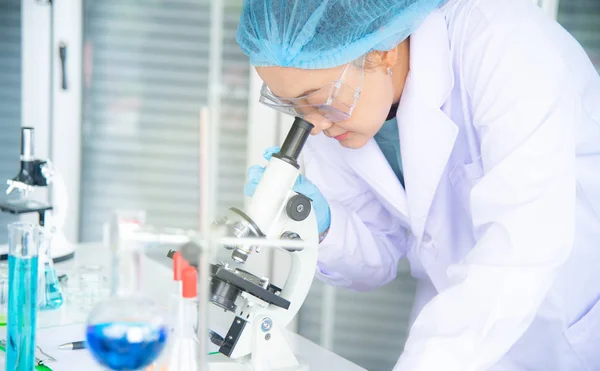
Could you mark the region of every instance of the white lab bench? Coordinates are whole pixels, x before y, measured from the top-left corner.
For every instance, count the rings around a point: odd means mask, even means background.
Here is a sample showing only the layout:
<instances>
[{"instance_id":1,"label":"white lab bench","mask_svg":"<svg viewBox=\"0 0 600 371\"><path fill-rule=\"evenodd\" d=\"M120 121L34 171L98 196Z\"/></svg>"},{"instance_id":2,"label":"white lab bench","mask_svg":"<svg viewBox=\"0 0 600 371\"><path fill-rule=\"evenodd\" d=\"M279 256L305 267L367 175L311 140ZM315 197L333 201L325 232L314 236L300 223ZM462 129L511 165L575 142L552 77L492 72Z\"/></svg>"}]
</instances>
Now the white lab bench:
<instances>
[{"instance_id":1,"label":"white lab bench","mask_svg":"<svg viewBox=\"0 0 600 371\"><path fill-rule=\"evenodd\" d=\"M360 371L364 369L306 339L298 334L286 330L285 335L299 361L303 364L308 364L311 371ZM169 259L161 253L162 261L144 261L142 269L144 291L150 294L158 300L166 300L170 294L172 272ZM110 255L108 249L100 244L81 244L76 247L76 254L74 259L56 264L57 274L72 272L75 266L88 265L92 264L104 267L106 273L110 271ZM39 313L38 322L40 327L47 327L66 326L85 322L87 314L70 308L67 304L58 310ZM103 371L99 365L97 369L86 368L86 371ZM152 274L144 274L150 272Z\"/></svg>"}]
</instances>

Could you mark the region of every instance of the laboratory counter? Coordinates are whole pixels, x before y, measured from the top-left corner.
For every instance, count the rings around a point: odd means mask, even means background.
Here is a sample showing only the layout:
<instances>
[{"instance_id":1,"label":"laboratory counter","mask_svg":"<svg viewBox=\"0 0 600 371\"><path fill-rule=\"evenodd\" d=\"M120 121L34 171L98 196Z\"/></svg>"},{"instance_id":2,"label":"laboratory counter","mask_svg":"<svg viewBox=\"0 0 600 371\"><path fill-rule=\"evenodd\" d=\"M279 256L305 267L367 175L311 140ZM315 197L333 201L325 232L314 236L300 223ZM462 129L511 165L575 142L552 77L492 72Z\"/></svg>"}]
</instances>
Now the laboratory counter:
<instances>
[{"instance_id":1,"label":"laboratory counter","mask_svg":"<svg viewBox=\"0 0 600 371\"><path fill-rule=\"evenodd\" d=\"M56 333L62 332L66 338L73 337L70 341L77 341L84 336L85 322L87 318L87 313L81 306L75 305L67 300L60 309L52 311L41 311L38 316L38 345L46 347L45 352L57 359L57 364L51 361L46 365L54 371L71 371L84 369L91 371L104 369L93 361L92 357L86 350L70 351L51 349L58 340L39 339L47 334L54 334L46 336L56 338ZM364 369L354 364L330 351L323 348L294 332L284 330L284 335L300 363L309 365L311 371L360 371ZM102 270L104 275L108 277L110 270L110 254L107 248L100 244L81 244L76 247L75 259L57 263L56 268L58 275L67 274L67 278L76 272L77 267L95 267ZM172 286L171 280L172 270L167 259L163 261L145 261L142 267L143 285L150 290L143 289L159 301L168 300ZM64 364L60 359L70 359L70 363L78 364ZM219 370L228 370L220 365ZM220 353L213 357L223 357ZM144 264L151 265L144 268ZM143 274L150 271L152 274ZM79 338L76 334L80 331ZM69 336L69 332L75 334ZM65 297L70 293L66 292Z\"/></svg>"}]
</instances>

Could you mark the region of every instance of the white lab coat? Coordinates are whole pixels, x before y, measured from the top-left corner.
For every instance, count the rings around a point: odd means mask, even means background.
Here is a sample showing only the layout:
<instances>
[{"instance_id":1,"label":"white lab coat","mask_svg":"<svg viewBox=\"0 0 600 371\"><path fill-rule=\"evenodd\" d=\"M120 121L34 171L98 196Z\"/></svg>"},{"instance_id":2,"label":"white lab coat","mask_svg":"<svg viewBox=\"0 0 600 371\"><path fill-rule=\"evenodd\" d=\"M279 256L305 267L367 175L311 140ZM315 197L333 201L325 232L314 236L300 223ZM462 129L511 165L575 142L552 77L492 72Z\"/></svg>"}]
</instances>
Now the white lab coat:
<instances>
[{"instance_id":1,"label":"white lab coat","mask_svg":"<svg viewBox=\"0 0 600 371\"><path fill-rule=\"evenodd\" d=\"M331 226L327 238L321 243L317 276L330 284L361 290L376 288L394 279L399 258L408 257L413 276L420 280L413 323L405 349L396 366L396 371L435 371L514 370L555 371L600 370L600 204L600 78L579 44L528 0L454 0L432 14L411 37L411 68L397 114L406 187L406 193L373 140L360 150L343 149L335 140L319 135L310 138L304 152L305 175L316 184L328 200L331 210Z\"/></svg>"}]
</instances>

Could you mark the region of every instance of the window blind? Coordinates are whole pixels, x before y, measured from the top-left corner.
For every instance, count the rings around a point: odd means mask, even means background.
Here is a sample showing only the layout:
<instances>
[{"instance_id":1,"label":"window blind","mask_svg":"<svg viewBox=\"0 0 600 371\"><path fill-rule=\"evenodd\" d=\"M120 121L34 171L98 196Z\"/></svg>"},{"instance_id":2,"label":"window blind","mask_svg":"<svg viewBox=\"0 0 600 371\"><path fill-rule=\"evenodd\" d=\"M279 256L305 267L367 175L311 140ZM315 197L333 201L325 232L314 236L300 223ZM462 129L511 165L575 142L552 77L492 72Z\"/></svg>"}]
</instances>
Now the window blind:
<instances>
[{"instance_id":1,"label":"window blind","mask_svg":"<svg viewBox=\"0 0 600 371\"><path fill-rule=\"evenodd\" d=\"M207 105L211 16L211 0L152 0L122 1L116 0L84 1L84 39L82 171L80 222L80 236L83 241L100 241L102 225L115 208L142 208L148 211L148 222L155 225L197 229L199 225L200 196L199 161L199 110ZM217 205L220 210L230 206L243 207L243 186L246 174L246 141L249 82L249 62L234 41L241 4L225 5L223 12L222 69L219 171Z\"/></svg>"},{"instance_id":2,"label":"window blind","mask_svg":"<svg viewBox=\"0 0 600 371\"><path fill-rule=\"evenodd\" d=\"M0 136L0 195L0 202L5 200L4 191L6 187L6 180L15 176L19 169L19 157L21 114L21 6L20 1L0 0ZM7 243L7 233L6 224L16 220L16 217L0 212L0 244Z\"/></svg>"},{"instance_id":3,"label":"window blind","mask_svg":"<svg viewBox=\"0 0 600 371\"><path fill-rule=\"evenodd\" d=\"M596 0L564 0L559 2L558 20L582 45L600 72L600 1Z\"/></svg>"}]
</instances>

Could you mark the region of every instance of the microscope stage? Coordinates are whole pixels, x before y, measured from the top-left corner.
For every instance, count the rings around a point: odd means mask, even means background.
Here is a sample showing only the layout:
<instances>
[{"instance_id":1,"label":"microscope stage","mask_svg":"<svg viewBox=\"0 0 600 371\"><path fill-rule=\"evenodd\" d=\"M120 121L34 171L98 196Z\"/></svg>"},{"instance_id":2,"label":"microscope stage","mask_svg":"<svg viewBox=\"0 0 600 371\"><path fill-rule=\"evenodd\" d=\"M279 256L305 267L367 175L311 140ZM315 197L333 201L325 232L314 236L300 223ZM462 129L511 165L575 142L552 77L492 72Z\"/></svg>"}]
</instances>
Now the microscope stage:
<instances>
[{"instance_id":1,"label":"microscope stage","mask_svg":"<svg viewBox=\"0 0 600 371\"><path fill-rule=\"evenodd\" d=\"M37 213L46 211L54 209L53 207L46 204L41 203L34 200L12 200L4 203L0 204L0 211L6 212L19 215L19 214L32 213L37 212Z\"/></svg>"}]
</instances>

